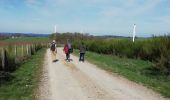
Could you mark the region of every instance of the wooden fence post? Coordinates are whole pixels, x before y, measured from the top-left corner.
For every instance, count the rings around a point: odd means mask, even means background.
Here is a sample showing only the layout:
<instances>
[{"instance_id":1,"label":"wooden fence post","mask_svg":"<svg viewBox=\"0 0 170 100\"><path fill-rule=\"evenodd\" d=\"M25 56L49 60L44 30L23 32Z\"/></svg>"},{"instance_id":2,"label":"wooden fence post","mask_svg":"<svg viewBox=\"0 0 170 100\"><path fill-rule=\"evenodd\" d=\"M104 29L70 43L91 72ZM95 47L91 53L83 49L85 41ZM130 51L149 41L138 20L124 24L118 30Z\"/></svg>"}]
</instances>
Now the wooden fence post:
<instances>
[{"instance_id":1,"label":"wooden fence post","mask_svg":"<svg viewBox=\"0 0 170 100\"><path fill-rule=\"evenodd\" d=\"M2 65L2 70L6 69L5 68L5 55L4 48L2 48L1 53Z\"/></svg>"},{"instance_id":2,"label":"wooden fence post","mask_svg":"<svg viewBox=\"0 0 170 100\"><path fill-rule=\"evenodd\" d=\"M32 44L33 54L35 54L35 48L34 44Z\"/></svg>"},{"instance_id":3,"label":"wooden fence post","mask_svg":"<svg viewBox=\"0 0 170 100\"><path fill-rule=\"evenodd\" d=\"M29 44L27 44L27 56L30 56L30 53Z\"/></svg>"},{"instance_id":4,"label":"wooden fence post","mask_svg":"<svg viewBox=\"0 0 170 100\"><path fill-rule=\"evenodd\" d=\"M17 55L17 46L15 45L14 52L15 58Z\"/></svg>"},{"instance_id":5,"label":"wooden fence post","mask_svg":"<svg viewBox=\"0 0 170 100\"><path fill-rule=\"evenodd\" d=\"M24 55L24 46L22 44L22 58Z\"/></svg>"},{"instance_id":6,"label":"wooden fence post","mask_svg":"<svg viewBox=\"0 0 170 100\"><path fill-rule=\"evenodd\" d=\"M34 44L34 50L36 53L36 44Z\"/></svg>"},{"instance_id":7,"label":"wooden fence post","mask_svg":"<svg viewBox=\"0 0 170 100\"><path fill-rule=\"evenodd\" d=\"M30 44L30 55L32 55L32 44Z\"/></svg>"},{"instance_id":8,"label":"wooden fence post","mask_svg":"<svg viewBox=\"0 0 170 100\"><path fill-rule=\"evenodd\" d=\"M26 48L27 50L27 57L29 54L28 47L28 43Z\"/></svg>"},{"instance_id":9,"label":"wooden fence post","mask_svg":"<svg viewBox=\"0 0 170 100\"><path fill-rule=\"evenodd\" d=\"M28 44L29 56L31 56L31 46L29 45Z\"/></svg>"}]
</instances>

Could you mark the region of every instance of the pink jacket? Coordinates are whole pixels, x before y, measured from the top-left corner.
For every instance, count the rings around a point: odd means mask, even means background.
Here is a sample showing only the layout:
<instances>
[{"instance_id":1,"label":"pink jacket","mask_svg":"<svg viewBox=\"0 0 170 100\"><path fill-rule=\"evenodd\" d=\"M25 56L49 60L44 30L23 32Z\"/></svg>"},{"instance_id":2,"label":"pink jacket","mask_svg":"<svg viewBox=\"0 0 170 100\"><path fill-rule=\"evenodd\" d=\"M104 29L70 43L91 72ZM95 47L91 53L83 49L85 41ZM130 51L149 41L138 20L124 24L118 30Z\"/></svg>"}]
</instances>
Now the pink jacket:
<instances>
[{"instance_id":1,"label":"pink jacket","mask_svg":"<svg viewBox=\"0 0 170 100\"><path fill-rule=\"evenodd\" d=\"M64 51L66 55L69 51L69 49L67 43L64 47L63 51Z\"/></svg>"}]
</instances>

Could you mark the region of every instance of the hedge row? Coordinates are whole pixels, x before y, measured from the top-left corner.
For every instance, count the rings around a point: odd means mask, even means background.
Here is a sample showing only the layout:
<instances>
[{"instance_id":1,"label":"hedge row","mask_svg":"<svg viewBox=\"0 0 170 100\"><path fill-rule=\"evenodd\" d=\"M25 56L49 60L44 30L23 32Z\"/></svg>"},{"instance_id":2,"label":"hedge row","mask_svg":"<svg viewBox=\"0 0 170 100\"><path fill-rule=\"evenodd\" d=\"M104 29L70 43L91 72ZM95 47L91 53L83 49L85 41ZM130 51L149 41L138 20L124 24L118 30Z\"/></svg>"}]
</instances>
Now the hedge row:
<instances>
[{"instance_id":1,"label":"hedge row","mask_svg":"<svg viewBox=\"0 0 170 100\"><path fill-rule=\"evenodd\" d=\"M87 50L94 52L105 54L109 54L114 55L121 57L126 57L130 58L147 60L151 61L155 63L155 65L154 67L160 70L161 70L161 72L168 74L170 74L170 35L166 36L154 37L148 39L138 40L133 43L131 40L127 39L102 39L98 39L86 41L84 41L87 47ZM73 45L75 48L79 48L80 42L81 41L75 41L74 40Z\"/></svg>"}]
</instances>

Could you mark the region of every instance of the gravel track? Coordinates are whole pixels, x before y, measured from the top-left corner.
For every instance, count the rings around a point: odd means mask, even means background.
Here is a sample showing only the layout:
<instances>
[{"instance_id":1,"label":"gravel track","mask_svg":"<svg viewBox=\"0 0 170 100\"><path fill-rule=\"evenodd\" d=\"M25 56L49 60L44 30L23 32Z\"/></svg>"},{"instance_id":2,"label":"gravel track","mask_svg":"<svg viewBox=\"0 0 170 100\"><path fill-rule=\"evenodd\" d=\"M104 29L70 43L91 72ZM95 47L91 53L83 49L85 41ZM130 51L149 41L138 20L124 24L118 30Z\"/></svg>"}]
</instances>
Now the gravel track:
<instances>
[{"instance_id":1,"label":"gravel track","mask_svg":"<svg viewBox=\"0 0 170 100\"><path fill-rule=\"evenodd\" d=\"M73 61L69 62L64 61L65 55L61 48L58 48L57 59L60 60L54 63L53 63L51 58L51 53L49 49L47 50L44 67L44 72L42 76L42 81L40 84L39 99L42 100L166 100L161 95L139 84L130 81L122 77L117 75L111 74L103 70L88 62L84 62L84 63L79 62L77 57L71 55L71 57Z\"/></svg>"}]
</instances>

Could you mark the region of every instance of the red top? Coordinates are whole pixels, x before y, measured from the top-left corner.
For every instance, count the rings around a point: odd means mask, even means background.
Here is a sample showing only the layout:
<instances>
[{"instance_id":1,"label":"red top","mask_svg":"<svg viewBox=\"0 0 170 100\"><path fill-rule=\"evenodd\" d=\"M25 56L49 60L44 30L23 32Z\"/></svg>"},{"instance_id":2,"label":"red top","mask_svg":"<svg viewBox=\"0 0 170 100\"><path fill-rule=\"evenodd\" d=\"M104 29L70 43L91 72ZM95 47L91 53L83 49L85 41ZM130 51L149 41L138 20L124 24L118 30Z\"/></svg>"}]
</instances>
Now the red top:
<instances>
[{"instance_id":1,"label":"red top","mask_svg":"<svg viewBox=\"0 0 170 100\"><path fill-rule=\"evenodd\" d=\"M63 49L66 55L69 51L67 43L64 47L64 49Z\"/></svg>"}]
</instances>

